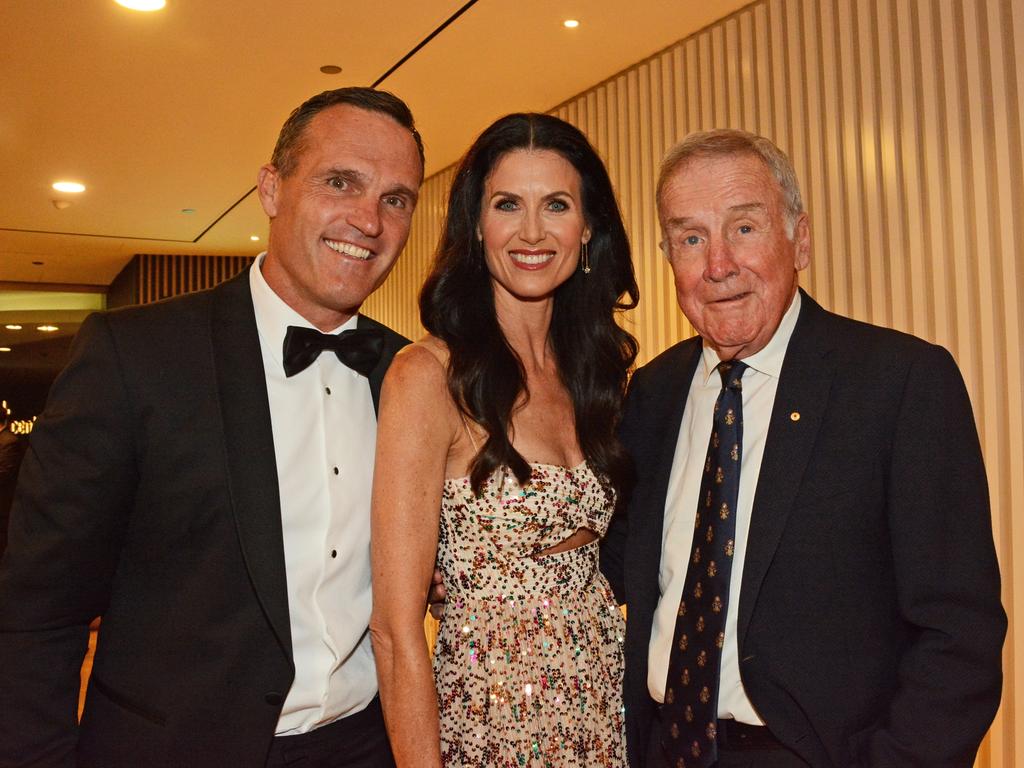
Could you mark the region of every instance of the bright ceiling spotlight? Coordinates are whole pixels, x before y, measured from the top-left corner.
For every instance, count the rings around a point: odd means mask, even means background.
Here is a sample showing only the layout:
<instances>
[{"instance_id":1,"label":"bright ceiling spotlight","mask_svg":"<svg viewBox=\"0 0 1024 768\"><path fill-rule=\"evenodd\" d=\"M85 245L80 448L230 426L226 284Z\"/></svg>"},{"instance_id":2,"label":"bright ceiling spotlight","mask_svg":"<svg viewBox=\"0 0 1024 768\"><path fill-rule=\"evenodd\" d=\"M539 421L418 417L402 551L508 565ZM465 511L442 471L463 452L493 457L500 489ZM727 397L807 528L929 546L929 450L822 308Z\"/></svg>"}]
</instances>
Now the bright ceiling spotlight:
<instances>
[{"instance_id":1,"label":"bright ceiling spotlight","mask_svg":"<svg viewBox=\"0 0 1024 768\"><path fill-rule=\"evenodd\" d=\"M85 185L78 182L68 181L57 181L52 186L53 189L61 192L70 193L80 193L85 191Z\"/></svg>"},{"instance_id":2,"label":"bright ceiling spotlight","mask_svg":"<svg viewBox=\"0 0 1024 768\"><path fill-rule=\"evenodd\" d=\"M37 326L37 330L43 332L54 332L60 329L59 327L54 325L47 324L43 325Z\"/></svg>"},{"instance_id":3,"label":"bright ceiling spotlight","mask_svg":"<svg viewBox=\"0 0 1024 768\"><path fill-rule=\"evenodd\" d=\"M8 330L20 330L22 329L22 325L18 324L8 324L4 326Z\"/></svg>"},{"instance_id":4,"label":"bright ceiling spotlight","mask_svg":"<svg viewBox=\"0 0 1024 768\"><path fill-rule=\"evenodd\" d=\"M250 240L255 242L260 240L260 237L257 235L251 235L250 238Z\"/></svg>"},{"instance_id":5,"label":"bright ceiling spotlight","mask_svg":"<svg viewBox=\"0 0 1024 768\"><path fill-rule=\"evenodd\" d=\"M150 12L160 10L166 6L166 0L114 0L117 4L127 9L145 12Z\"/></svg>"},{"instance_id":6,"label":"bright ceiling spotlight","mask_svg":"<svg viewBox=\"0 0 1024 768\"><path fill-rule=\"evenodd\" d=\"M575 28L579 27L580 23L577 19L566 19L563 23L564 27L571 29L575 29Z\"/></svg>"}]
</instances>

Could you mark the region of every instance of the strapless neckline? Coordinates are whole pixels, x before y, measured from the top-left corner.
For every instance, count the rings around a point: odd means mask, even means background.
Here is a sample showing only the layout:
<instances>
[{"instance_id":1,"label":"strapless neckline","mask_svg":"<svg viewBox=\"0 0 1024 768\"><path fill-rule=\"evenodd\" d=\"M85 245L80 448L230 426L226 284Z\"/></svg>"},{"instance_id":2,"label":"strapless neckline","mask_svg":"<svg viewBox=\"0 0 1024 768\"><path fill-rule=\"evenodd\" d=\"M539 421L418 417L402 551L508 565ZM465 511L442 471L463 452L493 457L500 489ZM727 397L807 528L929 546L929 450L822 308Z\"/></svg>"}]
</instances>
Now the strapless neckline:
<instances>
[{"instance_id":1,"label":"strapless neckline","mask_svg":"<svg viewBox=\"0 0 1024 768\"><path fill-rule=\"evenodd\" d=\"M545 469L570 473L574 474L588 468L588 461L584 459L576 465L570 466L543 462L531 461L528 463L532 470L541 469ZM444 482L446 485L450 483L456 484L469 482L471 476L467 475L445 478Z\"/></svg>"}]
</instances>

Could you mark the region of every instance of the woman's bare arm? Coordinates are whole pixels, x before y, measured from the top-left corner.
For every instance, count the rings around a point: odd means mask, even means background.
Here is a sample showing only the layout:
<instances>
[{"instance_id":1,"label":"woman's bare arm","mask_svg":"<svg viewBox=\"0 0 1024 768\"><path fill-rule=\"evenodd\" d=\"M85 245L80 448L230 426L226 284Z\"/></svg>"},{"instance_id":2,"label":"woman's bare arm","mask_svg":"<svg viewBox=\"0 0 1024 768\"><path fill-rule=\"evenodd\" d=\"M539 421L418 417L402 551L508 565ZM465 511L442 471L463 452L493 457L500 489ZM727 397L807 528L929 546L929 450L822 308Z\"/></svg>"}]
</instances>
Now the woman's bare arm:
<instances>
[{"instance_id":1,"label":"woman's bare arm","mask_svg":"<svg viewBox=\"0 0 1024 768\"><path fill-rule=\"evenodd\" d=\"M459 421L447 391L445 368L428 343L421 342L403 350L393 362L383 384L380 404L372 510L373 611L370 625L385 721L398 767L432 768L441 766L437 698L423 626L427 597L436 558L440 503L449 451L457 435Z\"/></svg>"}]
</instances>

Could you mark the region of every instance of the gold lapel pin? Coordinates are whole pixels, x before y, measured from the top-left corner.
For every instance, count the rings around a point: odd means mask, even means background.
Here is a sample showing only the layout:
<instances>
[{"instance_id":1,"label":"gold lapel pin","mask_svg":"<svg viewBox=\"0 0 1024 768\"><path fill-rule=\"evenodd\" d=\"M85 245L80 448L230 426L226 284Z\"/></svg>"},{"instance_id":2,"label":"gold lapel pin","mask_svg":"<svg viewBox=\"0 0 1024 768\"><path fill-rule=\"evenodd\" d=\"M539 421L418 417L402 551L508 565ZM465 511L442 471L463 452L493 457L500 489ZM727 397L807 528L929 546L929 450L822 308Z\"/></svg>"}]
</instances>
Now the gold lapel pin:
<instances>
[{"instance_id":1,"label":"gold lapel pin","mask_svg":"<svg viewBox=\"0 0 1024 768\"><path fill-rule=\"evenodd\" d=\"M790 413L790 417L791 421L796 422L800 420L801 416L799 412L795 411Z\"/></svg>"}]
</instances>

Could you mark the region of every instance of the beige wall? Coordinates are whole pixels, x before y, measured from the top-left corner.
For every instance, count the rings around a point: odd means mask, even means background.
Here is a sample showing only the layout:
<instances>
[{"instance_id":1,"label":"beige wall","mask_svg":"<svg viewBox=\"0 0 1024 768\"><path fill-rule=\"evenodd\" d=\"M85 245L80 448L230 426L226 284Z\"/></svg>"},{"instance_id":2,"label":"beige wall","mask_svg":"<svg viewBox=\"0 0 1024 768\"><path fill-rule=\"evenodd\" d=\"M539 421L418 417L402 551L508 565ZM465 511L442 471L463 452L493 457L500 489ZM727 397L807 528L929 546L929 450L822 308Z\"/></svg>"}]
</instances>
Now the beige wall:
<instances>
[{"instance_id":1,"label":"beige wall","mask_svg":"<svg viewBox=\"0 0 1024 768\"><path fill-rule=\"evenodd\" d=\"M692 332L675 305L669 272L659 255L653 193L657 164L666 148L692 130L733 125L770 136L793 156L812 219L815 256L801 283L826 307L850 316L910 332L948 347L959 361L971 393L989 471L995 533L1004 580L1004 601L1012 624L1003 656L1006 680L1003 705L977 764L1005 768L1024 763L1024 745L1015 747L1016 723L1024 721L1024 639L1016 631L1015 617L1024 615L1024 575L1016 576L1016 556L1024 557L1024 523L1015 526L1012 511L1024 509L1024 364L1020 347L1024 334L1024 0L761 0L553 110L586 131L608 164L632 239L642 301L629 320L641 343L641 362ZM440 229L444 195L453 173L449 170L427 180L410 243L394 276L365 310L409 335L421 334L414 300Z\"/></svg>"}]
</instances>

